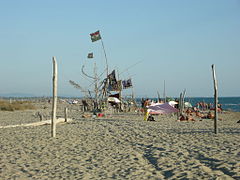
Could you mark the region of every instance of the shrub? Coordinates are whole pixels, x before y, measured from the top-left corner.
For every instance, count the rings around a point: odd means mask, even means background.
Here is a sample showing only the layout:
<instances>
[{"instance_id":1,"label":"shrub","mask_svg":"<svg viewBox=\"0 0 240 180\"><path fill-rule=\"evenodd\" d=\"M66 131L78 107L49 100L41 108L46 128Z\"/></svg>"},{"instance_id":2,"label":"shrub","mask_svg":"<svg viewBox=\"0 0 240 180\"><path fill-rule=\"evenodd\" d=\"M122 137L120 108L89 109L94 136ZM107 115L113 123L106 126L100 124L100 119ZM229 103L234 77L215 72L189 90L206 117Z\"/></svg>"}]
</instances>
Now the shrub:
<instances>
[{"instance_id":1,"label":"shrub","mask_svg":"<svg viewBox=\"0 0 240 180\"><path fill-rule=\"evenodd\" d=\"M11 111L20 110L35 109L35 108L30 102L24 101L15 101L11 103L10 103L7 101L0 100L0 110L3 111Z\"/></svg>"}]
</instances>

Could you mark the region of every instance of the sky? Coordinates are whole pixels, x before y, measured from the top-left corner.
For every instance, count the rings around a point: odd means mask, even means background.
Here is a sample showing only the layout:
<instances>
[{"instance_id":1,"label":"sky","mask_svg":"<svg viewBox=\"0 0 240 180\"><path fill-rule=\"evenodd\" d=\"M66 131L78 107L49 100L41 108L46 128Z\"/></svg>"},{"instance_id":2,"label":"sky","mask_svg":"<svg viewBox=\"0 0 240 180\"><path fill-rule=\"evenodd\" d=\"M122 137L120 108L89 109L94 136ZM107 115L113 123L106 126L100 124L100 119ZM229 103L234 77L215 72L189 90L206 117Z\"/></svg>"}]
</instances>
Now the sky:
<instances>
[{"instance_id":1,"label":"sky","mask_svg":"<svg viewBox=\"0 0 240 180\"><path fill-rule=\"evenodd\" d=\"M0 94L12 94L16 93L29 94L37 96L52 96L52 57L56 56L58 67L58 95L63 96L83 96L83 93L69 84L69 80L73 80L86 89L93 89L92 82L82 75L81 69L84 64L84 71L90 75L93 74L94 63L96 63L98 75L104 79L105 59L102 43L104 45L110 72L115 69L120 79L132 78L134 88L122 91L124 95L130 95L133 91L136 97L156 97L158 92L163 95L165 81L166 96L177 97L186 88L186 96L193 97L212 97L214 93L211 64L215 64L219 96L240 96L240 85L239 81L240 75L240 0L203 0L199 1L187 0L104 0L100 1L94 0L89 1L77 0L43 0L39 1L25 0L0 0ZM90 42L90 33L100 30L102 41ZM94 52L94 59L86 59L89 52Z\"/></svg>"}]
</instances>

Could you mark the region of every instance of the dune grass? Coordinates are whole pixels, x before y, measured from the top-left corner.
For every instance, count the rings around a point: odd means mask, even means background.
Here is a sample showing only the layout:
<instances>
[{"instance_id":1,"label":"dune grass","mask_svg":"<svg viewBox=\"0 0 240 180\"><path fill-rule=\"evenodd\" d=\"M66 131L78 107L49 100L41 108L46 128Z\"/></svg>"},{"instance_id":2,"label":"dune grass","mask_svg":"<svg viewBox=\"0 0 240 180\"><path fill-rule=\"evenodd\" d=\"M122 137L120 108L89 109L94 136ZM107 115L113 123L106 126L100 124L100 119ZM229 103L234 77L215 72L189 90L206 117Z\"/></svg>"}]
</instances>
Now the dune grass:
<instances>
[{"instance_id":1,"label":"dune grass","mask_svg":"<svg viewBox=\"0 0 240 180\"><path fill-rule=\"evenodd\" d=\"M9 111L22 110L35 109L34 105L32 105L32 103L28 101L14 101L10 103L9 101L1 100L0 101L0 110L3 111Z\"/></svg>"}]
</instances>

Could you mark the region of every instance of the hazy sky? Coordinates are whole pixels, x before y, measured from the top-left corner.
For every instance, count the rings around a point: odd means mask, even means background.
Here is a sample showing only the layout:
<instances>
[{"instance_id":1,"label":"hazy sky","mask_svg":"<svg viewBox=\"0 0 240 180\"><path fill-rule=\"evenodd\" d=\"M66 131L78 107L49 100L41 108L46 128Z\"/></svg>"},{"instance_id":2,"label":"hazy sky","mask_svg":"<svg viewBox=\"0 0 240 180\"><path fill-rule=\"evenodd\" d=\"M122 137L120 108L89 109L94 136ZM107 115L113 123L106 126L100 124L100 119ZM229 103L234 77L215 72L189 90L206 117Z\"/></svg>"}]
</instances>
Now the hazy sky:
<instances>
[{"instance_id":1,"label":"hazy sky","mask_svg":"<svg viewBox=\"0 0 240 180\"><path fill-rule=\"evenodd\" d=\"M211 64L215 64L219 88L219 96L240 96L240 12L240 0L234 0L120 0L85 1L77 0L41 0L37 1L29 0L0 0L0 94L13 93L26 93L41 96L50 96L52 91L52 56L56 56L58 64L59 76L58 89L59 95L82 96L81 92L70 85L68 81L73 80L87 88L91 88L89 81L82 77L81 68L85 64L85 71L91 74L96 61L99 75L104 71L105 61L101 41L92 43L89 34L99 30L101 34L106 51L110 70L116 69L120 74L120 78L125 79L132 77L136 96L151 97L157 96L157 90L162 96L165 79L167 96L179 96L180 92L187 89L187 96L213 96L213 84L211 68ZM90 60L86 58L88 52L93 52L96 58ZM131 90L122 92L127 95Z\"/></svg>"}]
</instances>

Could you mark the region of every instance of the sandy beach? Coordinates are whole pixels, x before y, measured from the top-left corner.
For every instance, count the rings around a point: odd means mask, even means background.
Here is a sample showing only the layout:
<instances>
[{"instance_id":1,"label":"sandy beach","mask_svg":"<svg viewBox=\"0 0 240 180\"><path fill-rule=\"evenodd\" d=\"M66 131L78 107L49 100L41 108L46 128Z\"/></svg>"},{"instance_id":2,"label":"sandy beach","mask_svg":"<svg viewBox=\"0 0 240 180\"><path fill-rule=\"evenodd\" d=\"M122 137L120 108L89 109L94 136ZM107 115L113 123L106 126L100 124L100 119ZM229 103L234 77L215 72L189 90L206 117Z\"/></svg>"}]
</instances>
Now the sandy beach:
<instances>
[{"instance_id":1,"label":"sandy beach","mask_svg":"<svg viewBox=\"0 0 240 180\"><path fill-rule=\"evenodd\" d=\"M194 122L177 122L176 116L172 115L161 115L155 117L156 122L149 122L143 121L143 116L136 113L130 113L108 114L107 116L99 118L83 118L78 105L72 105L59 103L57 115L63 117L64 107L68 106L69 112L69 117L74 120L69 123L62 123L57 125L57 133L56 138L50 138L50 125L30 127L0 128L0 135L1 140L0 149L0 179L142 179L240 179L240 124L236 122L240 119L240 112L226 112L218 115L222 120L218 122L219 132L216 136L213 132L213 120L206 119L202 120L198 119ZM16 111L12 112L0 111L0 126L38 122L40 118L35 115L37 111L44 113L46 119L50 119L51 108L51 104L38 103L35 110Z\"/></svg>"}]
</instances>

